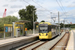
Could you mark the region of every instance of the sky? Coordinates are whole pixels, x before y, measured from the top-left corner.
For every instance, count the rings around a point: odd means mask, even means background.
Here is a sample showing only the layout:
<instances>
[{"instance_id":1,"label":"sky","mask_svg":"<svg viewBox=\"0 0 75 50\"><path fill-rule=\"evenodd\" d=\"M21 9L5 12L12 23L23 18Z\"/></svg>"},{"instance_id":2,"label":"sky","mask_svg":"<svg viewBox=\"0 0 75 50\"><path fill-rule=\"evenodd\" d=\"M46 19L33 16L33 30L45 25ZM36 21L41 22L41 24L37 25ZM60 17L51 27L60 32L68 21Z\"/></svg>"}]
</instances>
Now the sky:
<instances>
[{"instance_id":1,"label":"sky","mask_svg":"<svg viewBox=\"0 0 75 50\"><path fill-rule=\"evenodd\" d=\"M75 0L0 0L0 18L2 18L3 14L5 9L7 9L6 14L6 16L11 15L11 16L15 16L20 19L18 12L20 9L24 9L27 7L25 6L32 5L33 5L37 8L36 13L38 18L37 21L39 22L43 20L53 23L55 22L53 21L54 19L57 24L58 20L58 13L59 11L60 22L63 22L63 20L67 21L64 23L71 23L69 22L75 23ZM56 17L52 19L51 18L51 17Z\"/></svg>"}]
</instances>

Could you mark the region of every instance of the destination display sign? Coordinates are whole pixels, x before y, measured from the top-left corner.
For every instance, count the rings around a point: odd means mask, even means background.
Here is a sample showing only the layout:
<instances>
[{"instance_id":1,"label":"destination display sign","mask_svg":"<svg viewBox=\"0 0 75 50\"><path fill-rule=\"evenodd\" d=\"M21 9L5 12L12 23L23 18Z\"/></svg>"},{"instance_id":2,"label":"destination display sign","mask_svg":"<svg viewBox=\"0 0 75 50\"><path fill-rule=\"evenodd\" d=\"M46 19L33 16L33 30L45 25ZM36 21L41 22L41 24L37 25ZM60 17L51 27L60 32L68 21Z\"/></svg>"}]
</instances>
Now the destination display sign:
<instances>
[{"instance_id":1,"label":"destination display sign","mask_svg":"<svg viewBox=\"0 0 75 50\"><path fill-rule=\"evenodd\" d=\"M48 26L48 24L41 24L38 26Z\"/></svg>"},{"instance_id":2,"label":"destination display sign","mask_svg":"<svg viewBox=\"0 0 75 50\"><path fill-rule=\"evenodd\" d=\"M47 30L47 27L40 27L40 30Z\"/></svg>"}]
</instances>

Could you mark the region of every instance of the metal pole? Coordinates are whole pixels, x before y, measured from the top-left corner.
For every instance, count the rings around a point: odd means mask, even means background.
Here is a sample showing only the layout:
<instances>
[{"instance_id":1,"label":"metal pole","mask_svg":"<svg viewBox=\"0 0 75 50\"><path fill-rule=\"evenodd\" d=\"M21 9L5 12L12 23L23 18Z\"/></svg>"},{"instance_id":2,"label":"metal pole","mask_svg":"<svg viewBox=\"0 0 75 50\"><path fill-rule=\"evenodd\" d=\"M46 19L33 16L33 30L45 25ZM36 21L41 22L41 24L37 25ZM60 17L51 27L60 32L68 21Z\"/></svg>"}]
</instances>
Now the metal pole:
<instances>
[{"instance_id":1,"label":"metal pole","mask_svg":"<svg viewBox=\"0 0 75 50\"><path fill-rule=\"evenodd\" d=\"M60 23L59 12L58 13L58 19L59 31L59 36L60 34Z\"/></svg>"},{"instance_id":2,"label":"metal pole","mask_svg":"<svg viewBox=\"0 0 75 50\"><path fill-rule=\"evenodd\" d=\"M52 12L49 13L51 13L51 17L52 17ZM52 19L51 18L51 23L52 23Z\"/></svg>"},{"instance_id":3,"label":"metal pole","mask_svg":"<svg viewBox=\"0 0 75 50\"><path fill-rule=\"evenodd\" d=\"M4 27L4 40L5 38L5 25Z\"/></svg>"},{"instance_id":4,"label":"metal pole","mask_svg":"<svg viewBox=\"0 0 75 50\"><path fill-rule=\"evenodd\" d=\"M65 18L64 20L64 30L65 28Z\"/></svg>"},{"instance_id":5,"label":"metal pole","mask_svg":"<svg viewBox=\"0 0 75 50\"><path fill-rule=\"evenodd\" d=\"M65 19L63 20L64 26L65 29Z\"/></svg>"},{"instance_id":6,"label":"metal pole","mask_svg":"<svg viewBox=\"0 0 75 50\"><path fill-rule=\"evenodd\" d=\"M34 33L34 10L33 12L33 35Z\"/></svg>"},{"instance_id":7,"label":"metal pole","mask_svg":"<svg viewBox=\"0 0 75 50\"><path fill-rule=\"evenodd\" d=\"M65 32L65 20L64 18L63 23L64 25L63 26Z\"/></svg>"},{"instance_id":8,"label":"metal pole","mask_svg":"<svg viewBox=\"0 0 75 50\"><path fill-rule=\"evenodd\" d=\"M34 23L34 34L35 32L35 21Z\"/></svg>"},{"instance_id":9,"label":"metal pole","mask_svg":"<svg viewBox=\"0 0 75 50\"><path fill-rule=\"evenodd\" d=\"M12 30L13 36L14 38L14 22L11 23L13 23L12 27L13 25Z\"/></svg>"},{"instance_id":10,"label":"metal pole","mask_svg":"<svg viewBox=\"0 0 75 50\"><path fill-rule=\"evenodd\" d=\"M55 24L55 19L54 22Z\"/></svg>"},{"instance_id":11,"label":"metal pole","mask_svg":"<svg viewBox=\"0 0 75 50\"><path fill-rule=\"evenodd\" d=\"M5 31L4 33L4 40L5 38Z\"/></svg>"}]
</instances>

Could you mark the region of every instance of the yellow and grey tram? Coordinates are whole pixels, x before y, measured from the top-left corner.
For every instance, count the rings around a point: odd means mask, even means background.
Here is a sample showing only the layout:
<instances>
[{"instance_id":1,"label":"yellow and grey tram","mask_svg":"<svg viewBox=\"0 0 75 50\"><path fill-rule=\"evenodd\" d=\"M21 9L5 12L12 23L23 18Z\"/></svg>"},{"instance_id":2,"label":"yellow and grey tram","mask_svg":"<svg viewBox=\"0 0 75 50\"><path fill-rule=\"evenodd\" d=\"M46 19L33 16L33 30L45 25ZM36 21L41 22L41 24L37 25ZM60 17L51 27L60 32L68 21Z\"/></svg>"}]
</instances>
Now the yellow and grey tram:
<instances>
[{"instance_id":1,"label":"yellow and grey tram","mask_svg":"<svg viewBox=\"0 0 75 50\"><path fill-rule=\"evenodd\" d=\"M59 32L58 28L58 25L49 23L50 22L42 22L40 23L39 24L39 39L50 39L58 35L58 30Z\"/></svg>"}]
</instances>

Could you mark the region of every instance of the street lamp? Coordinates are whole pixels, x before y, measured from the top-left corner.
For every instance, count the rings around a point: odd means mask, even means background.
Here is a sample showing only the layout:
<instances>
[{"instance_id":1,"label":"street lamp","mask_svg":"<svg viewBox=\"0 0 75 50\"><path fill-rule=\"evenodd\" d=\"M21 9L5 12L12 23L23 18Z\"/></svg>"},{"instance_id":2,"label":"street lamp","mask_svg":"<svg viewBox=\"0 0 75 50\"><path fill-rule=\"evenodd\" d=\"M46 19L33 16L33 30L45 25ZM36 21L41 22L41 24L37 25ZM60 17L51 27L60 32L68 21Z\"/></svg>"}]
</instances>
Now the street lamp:
<instances>
[{"instance_id":1,"label":"street lamp","mask_svg":"<svg viewBox=\"0 0 75 50\"><path fill-rule=\"evenodd\" d=\"M33 12L33 35L34 33L34 10Z\"/></svg>"},{"instance_id":2,"label":"street lamp","mask_svg":"<svg viewBox=\"0 0 75 50\"><path fill-rule=\"evenodd\" d=\"M35 34L35 28L36 20L34 23L34 29L33 27L34 31L33 34Z\"/></svg>"}]
</instances>

